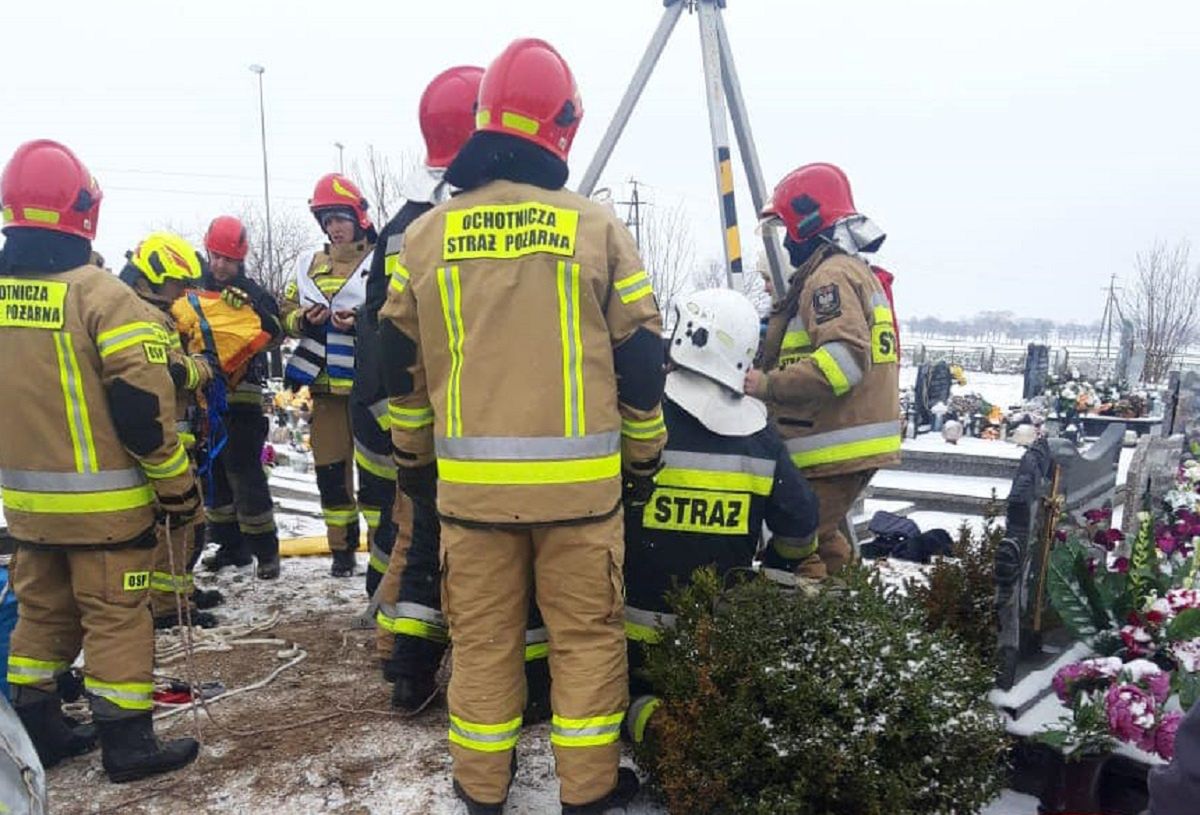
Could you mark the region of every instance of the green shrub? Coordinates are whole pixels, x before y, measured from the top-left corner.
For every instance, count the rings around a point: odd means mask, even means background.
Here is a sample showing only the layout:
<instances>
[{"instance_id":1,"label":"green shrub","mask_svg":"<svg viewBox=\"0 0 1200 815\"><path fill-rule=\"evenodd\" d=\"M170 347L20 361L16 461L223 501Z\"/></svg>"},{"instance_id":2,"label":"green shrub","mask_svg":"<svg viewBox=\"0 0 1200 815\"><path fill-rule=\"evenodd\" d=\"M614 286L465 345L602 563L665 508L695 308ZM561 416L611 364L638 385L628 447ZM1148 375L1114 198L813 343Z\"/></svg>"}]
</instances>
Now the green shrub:
<instances>
[{"instance_id":1,"label":"green shrub","mask_svg":"<svg viewBox=\"0 0 1200 815\"><path fill-rule=\"evenodd\" d=\"M991 673L953 637L924 631L922 616L914 604L884 598L860 569L852 569L838 588L811 595L789 594L762 580L752 580L723 594L713 572L697 572L692 586L674 596L679 625L649 654L648 671L664 702L649 722L649 737L639 749L639 764L650 771L673 814L736 813L815 815L965 815L977 812L1000 791L1004 776L1001 760L1006 744L1001 722L984 697L992 682Z\"/></svg>"}]
</instances>

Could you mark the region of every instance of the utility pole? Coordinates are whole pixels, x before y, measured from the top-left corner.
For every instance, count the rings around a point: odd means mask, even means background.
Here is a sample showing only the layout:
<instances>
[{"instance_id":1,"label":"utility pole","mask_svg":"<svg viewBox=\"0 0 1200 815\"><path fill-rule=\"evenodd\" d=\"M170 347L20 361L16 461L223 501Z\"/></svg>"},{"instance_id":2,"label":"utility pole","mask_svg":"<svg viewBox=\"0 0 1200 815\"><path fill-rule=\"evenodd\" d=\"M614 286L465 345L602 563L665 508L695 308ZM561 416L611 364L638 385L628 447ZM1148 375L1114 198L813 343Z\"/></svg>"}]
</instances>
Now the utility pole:
<instances>
[{"instance_id":1,"label":"utility pole","mask_svg":"<svg viewBox=\"0 0 1200 815\"><path fill-rule=\"evenodd\" d=\"M339 173L344 174L344 163L343 158L344 144L340 142L334 142L334 146L338 151Z\"/></svg>"},{"instance_id":2,"label":"utility pole","mask_svg":"<svg viewBox=\"0 0 1200 815\"><path fill-rule=\"evenodd\" d=\"M274 259L273 250L272 225L270 208L267 151L265 128L265 112L263 86L263 75L266 69L262 66L256 64L249 66L249 70L258 75L260 118L261 147L262 151L265 213L267 249L266 261L267 269L267 279L271 280L275 279L272 268Z\"/></svg>"},{"instance_id":3,"label":"utility pole","mask_svg":"<svg viewBox=\"0 0 1200 815\"><path fill-rule=\"evenodd\" d=\"M1116 276L1114 272L1110 279L1105 305L1100 324L1100 331L1097 339L1096 356L1099 356L1101 343L1105 343L1105 361L1111 359L1111 343L1115 316L1119 315L1119 304L1115 293L1119 290L1115 285Z\"/></svg>"},{"instance_id":4,"label":"utility pole","mask_svg":"<svg viewBox=\"0 0 1200 815\"><path fill-rule=\"evenodd\" d=\"M639 182L631 177L630 182L632 189L630 200L613 202L619 205L629 206L625 224L633 229L636 243L640 252L642 245L641 231L642 221L640 210L643 203L639 196Z\"/></svg>"}]
</instances>

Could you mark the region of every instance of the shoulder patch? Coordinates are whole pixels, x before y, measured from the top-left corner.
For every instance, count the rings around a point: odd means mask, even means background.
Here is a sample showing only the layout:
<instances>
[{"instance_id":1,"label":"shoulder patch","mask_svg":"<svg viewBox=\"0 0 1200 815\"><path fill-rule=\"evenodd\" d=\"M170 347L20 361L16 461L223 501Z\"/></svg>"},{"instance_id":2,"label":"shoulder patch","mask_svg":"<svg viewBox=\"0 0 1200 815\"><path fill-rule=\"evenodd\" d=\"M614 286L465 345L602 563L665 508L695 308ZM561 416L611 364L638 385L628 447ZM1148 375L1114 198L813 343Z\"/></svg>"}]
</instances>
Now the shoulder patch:
<instances>
[{"instance_id":1,"label":"shoulder patch","mask_svg":"<svg viewBox=\"0 0 1200 815\"><path fill-rule=\"evenodd\" d=\"M838 284L828 284L817 288L812 294L812 308L819 324L837 317L841 315L841 299Z\"/></svg>"}]
</instances>

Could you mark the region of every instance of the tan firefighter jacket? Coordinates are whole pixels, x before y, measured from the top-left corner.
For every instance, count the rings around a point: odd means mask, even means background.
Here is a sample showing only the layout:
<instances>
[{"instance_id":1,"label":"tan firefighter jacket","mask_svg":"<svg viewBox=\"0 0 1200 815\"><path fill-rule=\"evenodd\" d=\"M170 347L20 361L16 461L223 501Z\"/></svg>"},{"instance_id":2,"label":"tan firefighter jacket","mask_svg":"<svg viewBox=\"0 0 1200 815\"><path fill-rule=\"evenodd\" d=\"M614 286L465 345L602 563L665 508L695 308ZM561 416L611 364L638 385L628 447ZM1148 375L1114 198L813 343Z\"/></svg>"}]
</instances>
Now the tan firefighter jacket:
<instances>
[{"instance_id":1,"label":"tan firefighter jacket","mask_svg":"<svg viewBox=\"0 0 1200 815\"><path fill-rule=\"evenodd\" d=\"M335 245L327 244L318 252L301 255L294 277L286 284L280 308L281 321L287 335L302 340L289 363L285 378L297 380L295 384L308 385L311 393L349 394L353 383L355 334L342 334L334 329L331 320L327 321L319 332L307 331L302 312L314 305L323 305L334 310L352 310L361 308L365 300L365 285L370 266L373 244L364 240L355 243ZM303 378L292 377L292 372L298 370L304 373Z\"/></svg>"},{"instance_id":2,"label":"tan firefighter jacket","mask_svg":"<svg viewBox=\"0 0 1200 815\"><path fill-rule=\"evenodd\" d=\"M384 369L400 365L410 374L400 396L393 387L389 413L399 466L423 466L437 459L439 512L448 518L480 523L537 524L607 516L620 505L622 464L635 473L654 466L667 438L661 412L662 362L661 321L652 288L631 236L609 210L574 193L507 181L494 181L440 205L409 226L400 262L393 265L387 301L379 316L382 325L390 321L415 347L400 360L385 346Z\"/></svg>"},{"instance_id":3,"label":"tan firefighter jacket","mask_svg":"<svg viewBox=\"0 0 1200 815\"><path fill-rule=\"evenodd\" d=\"M23 274L0 277L0 397L0 412L6 425L0 436L0 484L9 531L18 541L51 544L118 544L138 538L154 525L156 501L171 509L197 490L185 451L176 436L174 388L168 372L169 337L162 327L161 316L113 274L87 264L64 273Z\"/></svg>"},{"instance_id":4,"label":"tan firefighter jacket","mask_svg":"<svg viewBox=\"0 0 1200 815\"><path fill-rule=\"evenodd\" d=\"M796 465L810 478L851 473L898 463L900 448L898 366L893 315L887 299L872 270L860 259L830 247L820 249L793 274L787 296L777 305L770 318L763 347L762 368L768 372L763 397Z\"/></svg>"}]
</instances>

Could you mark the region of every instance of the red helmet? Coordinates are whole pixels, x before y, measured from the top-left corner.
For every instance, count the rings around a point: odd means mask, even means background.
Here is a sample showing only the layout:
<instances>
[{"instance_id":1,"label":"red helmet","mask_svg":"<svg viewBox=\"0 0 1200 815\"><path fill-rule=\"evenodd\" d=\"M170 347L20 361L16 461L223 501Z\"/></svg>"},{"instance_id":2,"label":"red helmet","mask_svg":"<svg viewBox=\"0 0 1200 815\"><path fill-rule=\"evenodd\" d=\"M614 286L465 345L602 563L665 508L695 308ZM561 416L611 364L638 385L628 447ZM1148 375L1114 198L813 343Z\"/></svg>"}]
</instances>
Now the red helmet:
<instances>
[{"instance_id":1,"label":"red helmet","mask_svg":"<svg viewBox=\"0 0 1200 815\"><path fill-rule=\"evenodd\" d=\"M445 168L449 165L475 129L475 110L484 69L474 66L458 66L446 70L433 79L422 94L419 109L419 120L427 151L426 165Z\"/></svg>"},{"instance_id":2,"label":"red helmet","mask_svg":"<svg viewBox=\"0 0 1200 815\"><path fill-rule=\"evenodd\" d=\"M848 180L844 172L836 166L828 163L816 163L803 166L785 176L776 186L770 202L759 216L770 221L778 220L785 226L789 237L796 242L802 242L847 216L857 214Z\"/></svg>"},{"instance_id":3,"label":"red helmet","mask_svg":"<svg viewBox=\"0 0 1200 815\"><path fill-rule=\"evenodd\" d=\"M70 149L57 142L49 140L34 140L19 146L0 176L0 199L5 227L31 227L71 234L91 241L95 238L102 193L99 186L88 170Z\"/></svg>"},{"instance_id":4,"label":"red helmet","mask_svg":"<svg viewBox=\"0 0 1200 815\"><path fill-rule=\"evenodd\" d=\"M248 243L246 229L240 220L234 216L222 215L214 219L211 223L206 234L204 244L208 252L239 261L243 261L248 253Z\"/></svg>"},{"instance_id":5,"label":"red helmet","mask_svg":"<svg viewBox=\"0 0 1200 815\"><path fill-rule=\"evenodd\" d=\"M312 196L309 201L310 211L320 220L322 210L327 209L339 208L352 210L359 226L364 230L371 227L371 221L367 213L368 203L357 186L345 176L335 173L330 173L318 180Z\"/></svg>"},{"instance_id":6,"label":"red helmet","mask_svg":"<svg viewBox=\"0 0 1200 815\"><path fill-rule=\"evenodd\" d=\"M485 72L480 89L476 124L479 131L506 133L533 142L565 161L583 114L582 104L573 76L567 63L551 45L539 39L519 39L510 44Z\"/></svg>"}]
</instances>

